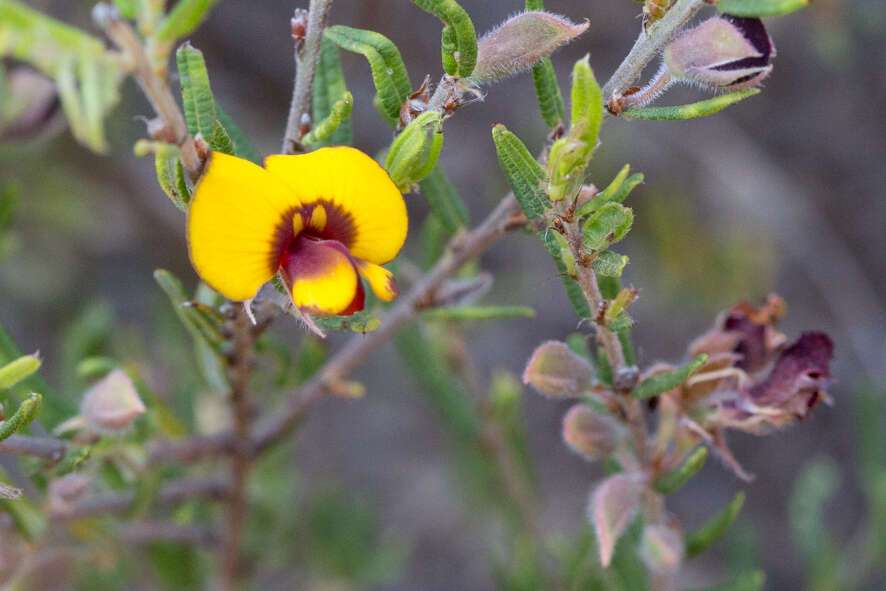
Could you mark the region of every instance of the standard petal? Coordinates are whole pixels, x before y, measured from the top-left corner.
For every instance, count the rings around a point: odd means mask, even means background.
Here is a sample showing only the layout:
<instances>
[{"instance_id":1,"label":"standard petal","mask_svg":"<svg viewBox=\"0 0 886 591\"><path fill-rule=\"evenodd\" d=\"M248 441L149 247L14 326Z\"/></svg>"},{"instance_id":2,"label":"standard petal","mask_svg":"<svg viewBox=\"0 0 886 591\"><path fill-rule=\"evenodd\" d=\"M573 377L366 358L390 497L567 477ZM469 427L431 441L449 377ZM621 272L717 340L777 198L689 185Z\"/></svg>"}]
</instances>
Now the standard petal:
<instances>
[{"instance_id":1,"label":"standard petal","mask_svg":"<svg viewBox=\"0 0 886 591\"><path fill-rule=\"evenodd\" d=\"M399 290L393 275L390 271L378 265L364 261L358 260L356 265L361 276L366 279L375 295L380 299L386 302L391 301L399 295Z\"/></svg>"},{"instance_id":2,"label":"standard petal","mask_svg":"<svg viewBox=\"0 0 886 591\"><path fill-rule=\"evenodd\" d=\"M195 191L188 212L188 242L191 261L203 280L221 294L233 300L245 300L254 296L259 287L274 276L286 240L292 236L292 217L300 202L288 185L250 161L213 151L206 166L206 170Z\"/></svg>"},{"instance_id":3,"label":"standard petal","mask_svg":"<svg viewBox=\"0 0 886 591\"><path fill-rule=\"evenodd\" d=\"M264 161L266 170L287 182L305 205L316 202L331 203L349 220L353 230L346 236L324 235L341 241L356 258L379 264L387 263L396 256L405 241L408 227L406 208L402 195L381 166L361 151L348 147L331 147L300 155L270 155ZM335 212L326 208L331 220ZM327 230L332 231L328 224Z\"/></svg>"},{"instance_id":4,"label":"standard petal","mask_svg":"<svg viewBox=\"0 0 886 591\"><path fill-rule=\"evenodd\" d=\"M282 270L290 289L294 305L313 315L324 316L355 312L353 304L359 295L359 282L356 269L346 249L339 242L324 240L317 240L301 235L284 255Z\"/></svg>"}]
</instances>

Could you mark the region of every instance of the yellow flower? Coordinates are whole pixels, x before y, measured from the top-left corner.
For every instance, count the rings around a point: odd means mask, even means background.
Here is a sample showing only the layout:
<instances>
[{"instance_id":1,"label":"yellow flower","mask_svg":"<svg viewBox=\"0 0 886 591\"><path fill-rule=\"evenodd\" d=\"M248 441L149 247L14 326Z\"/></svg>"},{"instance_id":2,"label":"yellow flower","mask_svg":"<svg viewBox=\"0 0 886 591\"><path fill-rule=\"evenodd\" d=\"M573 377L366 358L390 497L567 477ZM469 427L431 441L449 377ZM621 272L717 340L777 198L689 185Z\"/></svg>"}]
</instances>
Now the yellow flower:
<instances>
[{"instance_id":1,"label":"yellow flower","mask_svg":"<svg viewBox=\"0 0 886 591\"><path fill-rule=\"evenodd\" d=\"M280 272L296 306L315 316L350 314L364 307L364 291L359 275L366 279L376 296L389 302L399 294L392 274L381 266L396 257L407 235L408 220L403 197L386 172L366 154L350 147L332 147L301 155L271 155L265 159L263 168L248 161L218 152L211 153L205 172L194 193L188 212L188 242L191 261L204 282L232 301L252 299L259 287Z\"/></svg>"}]
</instances>

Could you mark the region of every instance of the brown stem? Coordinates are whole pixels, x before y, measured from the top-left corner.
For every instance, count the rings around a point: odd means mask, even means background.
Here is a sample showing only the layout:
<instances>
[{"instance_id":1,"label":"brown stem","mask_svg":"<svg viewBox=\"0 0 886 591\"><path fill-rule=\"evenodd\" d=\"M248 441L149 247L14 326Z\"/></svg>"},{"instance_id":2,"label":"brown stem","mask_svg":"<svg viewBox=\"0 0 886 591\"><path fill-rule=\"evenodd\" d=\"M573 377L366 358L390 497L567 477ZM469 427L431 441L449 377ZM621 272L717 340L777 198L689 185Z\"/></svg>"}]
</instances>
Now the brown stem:
<instances>
[{"instance_id":1,"label":"brown stem","mask_svg":"<svg viewBox=\"0 0 886 591\"><path fill-rule=\"evenodd\" d=\"M235 452L232 458L231 489L225 513L226 524L220 555L223 577L222 588L231 591L239 587L241 577L240 558L244 525L247 509L247 490L248 477L251 466L250 435L252 413L249 397L249 384L254 358L254 340L251 324L244 307L238 307L233 323L233 351L230 359L229 374L231 385L231 396L230 401L234 424Z\"/></svg>"},{"instance_id":2,"label":"brown stem","mask_svg":"<svg viewBox=\"0 0 886 591\"><path fill-rule=\"evenodd\" d=\"M0 454L4 454L39 457L54 462L61 460L68 446L65 441L49 437L33 437L25 435L14 434L4 440L0 441Z\"/></svg>"},{"instance_id":3,"label":"brown stem","mask_svg":"<svg viewBox=\"0 0 886 591\"><path fill-rule=\"evenodd\" d=\"M171 133L181 150L181 161L192 180L197 179L202 171L203 162L197 153L193 142L188 132L186 122L165 79L161 78L153 67L142 43L129 23L117 15L111 15L103 22L105 33L132 62L134 77L156 113Z\"/></svg>"},{"instance_id":4,"label":"brown stem","mask_svg":"<svg viewBox=\"0 0 886 591\"><path fill-rule=\"evenodd\" d=\"M117 534L123 542L135 544L147 544L155 542L168 542L197 547L213 547L217 542L215 534L211 531L205 528L193 525L181 525L173 523L148 521L129 524L122 527Z\"/></svg>"},{"instance_id":5,"label":"brown stem","mask_svg":"<svg viewBox=\"0 0 886 591\"><path fill-rule=\"evenodd\" d=\"M220 479L183 479L165 484L160 490L155 501L158 506L170 506L196 498L202 498L212 500L221 500L227 498L230 491L229 483ZM122 513L128 510L135 499L135 491L123 491L97 494L80 501L63 513L53 515L53 519L61 522L72 521L110 513Z\"/></svg>"},{"instance_id":6,"label":"brown stem","mask_svg":"<svg viewBox=\"0 0 886 591\"><path fill-rule=\"evenodd\" d=\"M281 150L282 154L293 154L297 148L297 142L302 138L302 117L310 115L313 82L319 57L321 52L323 32L332 0L311 0L309 5L308 20L305 34L303 51L295 53L296 71L292 100Z\"/></svg>"}]
</instances>

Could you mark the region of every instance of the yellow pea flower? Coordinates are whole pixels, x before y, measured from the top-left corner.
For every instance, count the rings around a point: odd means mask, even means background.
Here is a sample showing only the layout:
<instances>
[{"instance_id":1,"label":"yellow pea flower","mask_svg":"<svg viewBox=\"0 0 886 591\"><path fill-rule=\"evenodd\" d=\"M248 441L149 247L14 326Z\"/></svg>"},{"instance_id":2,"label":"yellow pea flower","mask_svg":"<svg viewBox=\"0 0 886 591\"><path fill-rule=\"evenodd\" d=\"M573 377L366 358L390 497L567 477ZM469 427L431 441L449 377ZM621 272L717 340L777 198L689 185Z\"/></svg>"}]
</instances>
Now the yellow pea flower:
<instances>
[{"instance_id":1,"label":"yellow pea flower","mask_svg":"<svg viewBox=\"0 0 886 591\"><path fill-rule=\"evenodd\" d=\"M407 234L408 220L403 197L384 169L363 152L349 147L330 147L299 155L270 155L264 159L264 167L236 157L213 151L190 202L187 225L189 252L193 266L204 281L227 298L240 301L252 298L260 286L280 272L296 306L310 314L319 316L351 314L364 308L364 290L359 277L365 278L378 298L389 302L399 294L393 275L380 265L390 261L399 253Z\"/></svg>"}]
</instances>

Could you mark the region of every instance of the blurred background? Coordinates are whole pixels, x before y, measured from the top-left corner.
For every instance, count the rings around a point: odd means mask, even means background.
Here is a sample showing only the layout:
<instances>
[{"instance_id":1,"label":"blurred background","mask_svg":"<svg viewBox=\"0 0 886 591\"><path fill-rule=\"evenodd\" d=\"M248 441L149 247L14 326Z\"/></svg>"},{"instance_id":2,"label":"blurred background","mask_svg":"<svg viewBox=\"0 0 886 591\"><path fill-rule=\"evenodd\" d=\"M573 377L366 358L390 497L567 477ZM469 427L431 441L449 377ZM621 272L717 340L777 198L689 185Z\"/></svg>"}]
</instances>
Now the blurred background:
<instances>
[{"instance_id":1,"label":"blurred background","mask_svg":"<svg viewBox=\"0 0 886 591\"><path fill-rule=\"evenodd\" d=\"M808 421L767 437L732 435L735 454L757 480L746 485L714 461L670 502L670 509L691 529L724 505L737 489L747 490L747 505L729 539L683 569L682 587L709 585L744 563L765 569L771 590L808 587L811 554L796 542L797 523L790 523L792 493L800 476L831 492L820 527L837 547L852 542L872 510L859 472L859 419L875 421L865 432L883 433L884 417L863 411L883 393L886 332L886 93L886 4L876 0L818 0L800 13L765 21L779 53L763 93L710 118L678 123L608 120L590 170L592 181L604 186L627 161L647 179L629 198L638 221L621 250L631 257L624 279L642 291L632 311L640 363L681 360L686 344L710 325L718 312L741 300L757 302L773 291L785 296L790 310L781 328L793 339L803 330L825 330L836 341L834 407L817 409ZM173 399L185 374L180 329L151 272L167 267L194 286L184 238L184 218L158 188L152 163L131 153L151 110L130 80L108 124L110 153L98 156L75 143L66 131L33 140L0 144L0 188L18 191L18 207L0 259L0 320L24 351L41 350L50 382L64 390L76 389L69 327L87 321L113 322L115 350L142 362L153 389ZM357 373L369 393L360 401L329 400L317 409L296 439L292 507L308 507L320 533L342 527L379 551L364 581L373 589L494 589L489 563L494 532L477 520L452 462L453 445L431 404L388 345ZM221 1L190 41L205 53L215 96L263 154L279 150L294 76L288 18L301 1ZM497 367L518 376L535 345L576 331L576 320L550 256L530 237L517 233L506 238L483 258L482 267L496 276L488 302L531 305L537 312L535 319L499 320L465 329L468 347L485 383ZM491 125L503 122L534 151L546 137L529 74L490 86L484 101L469 105L447 121L442 163L469 206L473 222L480 220L507 191L491 142ZM571 537L583 523L588 492L603 471L570 452L560 441L560 420L568 404L544 399L526 389L524 403L530 447L543 493L539 519L544 530ZM439 23L406 0L335 0L330 21L383 32L398 45L416 88L426 73L435 81L440 75ZM589 1L547 0L545 9L591 23L588 32L552 57L565 90L573 61L587 53L601 83L612 73L640 30L640 5L628 0ZM362 57L342 52L346 78L354 97L354 144L371 154L389 144L392 132L373 110L370 71ZM29 5L99 35L89 18L92 2L77 0L30 0ZM292 539L277 548L281 567L265 581L268 588L287 588L289 558L296 555L313 569L336 569ZM522 8L522 1L463 0L480 33ZM293 320L275 326L275 336L295 349L303 333ZM696 89L677 87L661 98L661 105L705 99ZM418 229L428 209L420 197L408 197L412 228ZM882 570L866 582L874 590L886 584ZM415 231L404 256L419 258ZM213 427L212 401L200 420ZM360 526L335 522L344 512Z\"/></svg>"}]
</instances>

